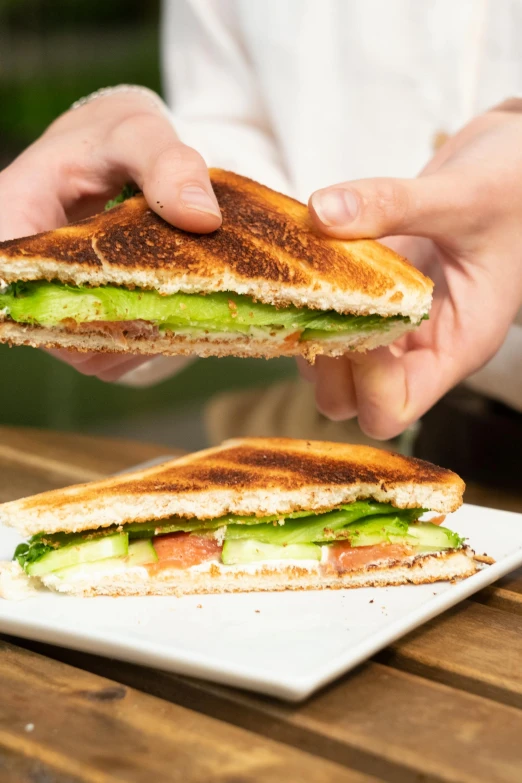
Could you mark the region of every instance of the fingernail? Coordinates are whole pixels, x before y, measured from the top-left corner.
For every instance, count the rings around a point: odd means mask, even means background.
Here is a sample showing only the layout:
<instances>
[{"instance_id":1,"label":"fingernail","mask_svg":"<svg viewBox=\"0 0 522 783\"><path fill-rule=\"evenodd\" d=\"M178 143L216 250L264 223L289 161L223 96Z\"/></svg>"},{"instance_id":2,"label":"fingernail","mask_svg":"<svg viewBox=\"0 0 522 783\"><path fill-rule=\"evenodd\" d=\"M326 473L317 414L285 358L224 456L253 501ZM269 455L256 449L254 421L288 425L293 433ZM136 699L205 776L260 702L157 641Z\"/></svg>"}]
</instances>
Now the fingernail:
<instances>
[{"instance_id":1,"label":"fingernail","mask_svg":"<svg viewBox=\"0 0 522 783\"><path fill-rule=\"evenodd\" d=\"M220 213L217 201L204 190L201 186L194 185L184 187L181 191L181 200L185 207L202 212L214 215L220 217Z\"/></svg>"},{"instance_id":2,"label":"fingernail","mask_svg":"<svg viewBox=\"0 0 522 783\"><path fill-rule=\"evenodd\" d=\"M161 356L152 359L130 370L124 375L118 379L117 384L125 386L138 387L146 387L154 385L174 374L180 370L186 365L194 360L194 356L161 357Z\"/></svg>"},{"instance_id":3,"label":"fingernail","mask_svg":"<svg viewBox=\"0 0 522 783\"><path fill-rule=\"evenodd\" d=\"M312 195L311 203L320 221L327 226L337 226L344 225L353 221L357 215L359 205L357 197L350 191L339 188L335 188L316 192Z\"/></svg>"}]
</instances>

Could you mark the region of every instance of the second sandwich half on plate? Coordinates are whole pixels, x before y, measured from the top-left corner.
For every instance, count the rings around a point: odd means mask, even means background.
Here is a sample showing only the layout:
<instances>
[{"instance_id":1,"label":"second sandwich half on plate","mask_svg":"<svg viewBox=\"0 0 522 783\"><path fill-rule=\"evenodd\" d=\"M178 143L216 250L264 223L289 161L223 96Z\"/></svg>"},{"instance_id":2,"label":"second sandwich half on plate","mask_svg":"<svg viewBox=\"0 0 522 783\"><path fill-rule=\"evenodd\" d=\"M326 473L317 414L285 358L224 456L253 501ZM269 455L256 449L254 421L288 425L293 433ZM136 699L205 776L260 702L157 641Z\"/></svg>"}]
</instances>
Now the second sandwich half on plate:
<instances>
[{"instance_id":1,"label":"second sandwich half on plate","mask_svg":"<svg viewBox=\"0 0 522 783\"><path fill-rule=\"evenodd\" d=\"M312 361L317 354L338 356L349 350L364 351L390 343L419 325L430 311L433 283L390 248L371 240L343 241L322 236L313 229L306 206L239 175L214 168L210 176L223 216L222 227L207 235L194 235L173 227L148 207L143 195L137 195L95 217L34 236L0 242L0 342L88 351L175 355L270 357L301 355Z\"/></svg>"},{"instance_id":2,"label":"second sandwich half on plate","mask_svg":"<svg viewBox=\"0 0 522 783\"><path fill-rule=\"evenodd\" d=\"M82 596L109 595L159 595L270 590L339 588L417 584L469 577L488 561L443 523L444 516L461 506L464 483L456 474L426 462L364 446L282 439L233 439L217 447L192 454L149 469L84 485L75 486L0 505L0 520L29 539L17 547L13 561L0 564L0 594L8 598L22 597L35 587Z\"/></svg>"}]
</instances>

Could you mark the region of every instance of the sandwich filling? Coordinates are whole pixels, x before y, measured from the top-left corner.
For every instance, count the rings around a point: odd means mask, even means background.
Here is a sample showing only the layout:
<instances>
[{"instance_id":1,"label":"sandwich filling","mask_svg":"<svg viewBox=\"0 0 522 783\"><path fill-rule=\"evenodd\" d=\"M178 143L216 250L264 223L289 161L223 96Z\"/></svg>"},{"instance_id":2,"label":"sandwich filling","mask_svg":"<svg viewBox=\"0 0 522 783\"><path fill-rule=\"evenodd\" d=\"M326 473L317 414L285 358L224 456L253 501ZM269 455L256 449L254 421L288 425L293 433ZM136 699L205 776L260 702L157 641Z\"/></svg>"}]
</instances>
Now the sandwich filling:
<instances>
[{"instance_id":1,"label":"sandwich filling","mask_svg":"<svg viewBox=\"0 0 522 783\"><path fill-rule=\"evenodd\" d=\"M117 341L130 337L151 339L163 333L183 334L187 335L233 333L295 342L329 340L359 333L385 331L398 321L412 323L410 318L402 316L354 315L289 306L279 307L259 302L246 295L224 292L202 294L180 292L166 296L152 290L128 289L111 285L95 287L73 286L58 282L36 281L15 283L0 289L0 318L34 326L49 327L71 331L95 331L110 334Z\"/></svg>"},{"instance_id":2,"label":"sandwich filling","mask_svg":"<svg viewBox=\"0 0 522 783\"><path fill-rule=\"evenodd\" d=\"M292 561L306 568L319 568L323 571L341 573L413 558L419 555L437 554L464 548L464 539L442 525L443 517L421 522L425 509L398 509L389 504L365 500L318 513L299 511L279 517L229 516L204 520L176 517L148 522L139 522L76 533L38 534L16 548L14 558L29 576L43 578L50 576L72 580L110 569L145 568L151 575L165 570L210 567L256 567L260 565L275 567Z\"/></svg>"}]
</instances>

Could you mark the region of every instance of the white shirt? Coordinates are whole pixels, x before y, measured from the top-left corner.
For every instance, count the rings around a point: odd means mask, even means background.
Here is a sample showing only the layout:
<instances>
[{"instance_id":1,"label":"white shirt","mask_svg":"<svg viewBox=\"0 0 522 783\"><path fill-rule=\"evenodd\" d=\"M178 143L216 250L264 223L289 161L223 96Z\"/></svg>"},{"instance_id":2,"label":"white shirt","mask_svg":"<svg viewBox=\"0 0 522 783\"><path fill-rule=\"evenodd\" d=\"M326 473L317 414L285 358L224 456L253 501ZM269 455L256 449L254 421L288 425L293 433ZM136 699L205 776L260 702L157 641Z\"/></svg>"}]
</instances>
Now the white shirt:
<instances>
[{"instance_id":1,"label":"white shirt","mask_svg":"<svg viewBox=\"0 0 522 783\"><path fill-rule=\"evenodd\" d=\"M477 114L511 95L522 94L522 0L328 0L164 0L162 36L165 93L180 137L201 152L209 165L232 169L306 201L315 189L350 179L377 176L414 177L432 156L435 133L442 130L451 134ZM522 410L522 329L513 326L503 349L488 366L470 380L470 384Z\"/></svg>"}]
</instances>

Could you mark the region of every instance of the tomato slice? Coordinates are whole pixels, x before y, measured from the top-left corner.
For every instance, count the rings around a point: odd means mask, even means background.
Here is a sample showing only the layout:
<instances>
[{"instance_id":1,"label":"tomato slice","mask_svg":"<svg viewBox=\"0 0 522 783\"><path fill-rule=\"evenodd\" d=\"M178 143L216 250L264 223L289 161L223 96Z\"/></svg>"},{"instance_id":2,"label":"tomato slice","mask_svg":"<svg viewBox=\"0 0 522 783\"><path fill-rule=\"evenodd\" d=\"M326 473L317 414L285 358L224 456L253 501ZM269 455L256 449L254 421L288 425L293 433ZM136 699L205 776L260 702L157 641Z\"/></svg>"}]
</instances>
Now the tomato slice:
<instances>
[{"instance_id":1,"label":"tomato slice","mask_svg":"<svg viewBox=\"0 0 522 783\"><path fill-rule=\"evenodd\" d=\"M371 546L352 547L348 541L333 544L329 547L328 558L328 562L340 571L347 571L361 569L371 564L390 559L401 559L410 555L415 551L412 548L402 544L397 544L383 543Z\"/></svg>"},{"instance_id":2,"label":"tomato slice","mask_svg":"<svg viewBox=\"0 0 522 783\"><path fill-rule=\"evenodd\" d=\"M158 563L152 567L159 570L164 567L184 569L219 557L223 546L213 537L199 536L181 532L154 537L152 542L158 558Z\"/></svg>"},{"instance_id":3,"label":"tomato slice","mask_svg":"<svg viewBox=\"0 0 522 783\"><path fill-rule=\"evenodd\" d=\"M428 520L430 524L439 525L437 526L442 525L446 518L446 515L442 515L435 517Z\"/></svg>"}]
</instances>

